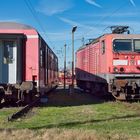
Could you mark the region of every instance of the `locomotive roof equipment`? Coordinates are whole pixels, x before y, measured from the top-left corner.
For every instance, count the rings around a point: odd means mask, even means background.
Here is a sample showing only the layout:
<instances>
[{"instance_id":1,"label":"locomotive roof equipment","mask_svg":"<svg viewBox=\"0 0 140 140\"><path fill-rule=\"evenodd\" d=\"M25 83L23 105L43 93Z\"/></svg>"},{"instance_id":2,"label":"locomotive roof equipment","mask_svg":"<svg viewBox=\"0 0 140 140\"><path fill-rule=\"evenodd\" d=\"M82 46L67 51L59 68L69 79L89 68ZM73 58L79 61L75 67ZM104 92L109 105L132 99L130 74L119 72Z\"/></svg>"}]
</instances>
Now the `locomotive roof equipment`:
<instances>
[{"instance_id":1,"label":"locomotive roof equipment","mask_svg":"<svg viewBox=\"0 0 140 140\"><path fill-rule=\"evenodd\" d=\"M127 32L127 34L131 34L130 33L129 29L128 31L129 27L130 26L111 26L110 29L111 27L112 34L125 34L123 33Z\"/></svg>"}]
</instances>

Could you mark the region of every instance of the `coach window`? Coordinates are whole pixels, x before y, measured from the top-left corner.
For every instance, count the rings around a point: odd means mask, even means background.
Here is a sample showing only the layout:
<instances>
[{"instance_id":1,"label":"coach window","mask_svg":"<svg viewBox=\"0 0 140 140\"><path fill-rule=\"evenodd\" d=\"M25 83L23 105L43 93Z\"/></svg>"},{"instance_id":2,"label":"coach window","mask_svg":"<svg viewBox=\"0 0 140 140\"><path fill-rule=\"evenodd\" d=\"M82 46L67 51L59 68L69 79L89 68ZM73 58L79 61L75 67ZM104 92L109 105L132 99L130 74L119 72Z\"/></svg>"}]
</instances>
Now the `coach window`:
<instances>
[{"instance_id":1,"label":"coach window","mask_svg":"<svg viewBox=\"0 0 140 140\"><path fill-rule=\"evenodd\" d=\"M43 46L40 50L40 65L43 69L45 66L45 52Z\"/></svg>"},{"instance_id":2,"label":"coach window","mask_svg":"<svg viewBox=\"0 0 140 140\"><path fill-rule=\"evenodd\" d=\"M140 40L136 39L134 41L134 49L136 52L140 52Z\"/></svg>"},{"instance_id":3,"label":"coach window","mask_svg":"<svg viewBox=\"0 0 140 140\"><path fill-rule=\"evenodd\" d=\"M13 52L14 42L12 41L4 41L4 64L13 63Z\"/></svg>"},{"instance_id":4,"label":"coach window","mask_svg":"<svg viewBox=\"0 0 140 140\"><path fill-rule=\"evenodd\" d=\"M40 66L43 67L43 52L41 48L40 53Z\"/></svg>"},{"instance_id":5,"label":"coach window","mask_svg":"<svg viewBox=\"0 0 140 140\"><path fill-rule=\"evenodd\" d=\"M101 51L103 55L105 52L105 42L104 39L101 43Z\"/></svg>"}]
</instances>

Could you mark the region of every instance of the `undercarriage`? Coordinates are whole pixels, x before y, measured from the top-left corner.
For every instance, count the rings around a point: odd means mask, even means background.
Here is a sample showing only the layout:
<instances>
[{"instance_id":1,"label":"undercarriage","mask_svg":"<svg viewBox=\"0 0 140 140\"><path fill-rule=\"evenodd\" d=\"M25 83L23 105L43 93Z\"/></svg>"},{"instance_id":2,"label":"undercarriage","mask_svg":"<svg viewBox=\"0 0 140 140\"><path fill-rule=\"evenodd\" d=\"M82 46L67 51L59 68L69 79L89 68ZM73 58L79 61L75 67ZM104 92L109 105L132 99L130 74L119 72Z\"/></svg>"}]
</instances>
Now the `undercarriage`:
<instances>
[{"instance_id":1,"label":"undercarriage","mask_svg":"<svg viewBox=\"0 0 140 140\"><path fill-rule=\"evenodd\" d=\"M20 84L0 84L0 101L1 103L4 102L8 103L27 104L34 100L38 95L39 97L39 93L37 91L36 84L33 82L23 82Z\"/></svg>"}]
</instances>

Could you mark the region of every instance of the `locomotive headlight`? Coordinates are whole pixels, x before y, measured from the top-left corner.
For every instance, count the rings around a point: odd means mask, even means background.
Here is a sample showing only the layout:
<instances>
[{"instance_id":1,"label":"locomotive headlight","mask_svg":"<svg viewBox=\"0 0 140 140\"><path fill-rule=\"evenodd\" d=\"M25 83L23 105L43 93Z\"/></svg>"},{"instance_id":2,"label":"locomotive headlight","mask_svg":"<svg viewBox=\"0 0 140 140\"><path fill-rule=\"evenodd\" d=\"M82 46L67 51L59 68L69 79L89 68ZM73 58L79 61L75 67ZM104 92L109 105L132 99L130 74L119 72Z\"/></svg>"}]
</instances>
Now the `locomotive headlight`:
<instances>
[{"instance_id":1,"label":"locomotive headlight","mask_svg":"<svg viewBox=\"0 0 140 140\"><path fill-rule=\"evenodd\" d=\"M123 57L126 59L129 57L127 56Z\"/></svg>"},{"instance_id":2,"label":"locomotive headlight","mask_svg":"<svg viewBox=\"0 0 140 140\"><path fill-rule=\"evenodd\" d=\"M120 69L120 72L124 72L125 70L122 66Z\"/></svg>"},{"instance_id":3,"label":"locomotive headlight","mask_svg":"<svg viewBox=\"0 0 140 140\"><path fill-rule=\"evenodd\" d=\"M131 59L134 59L136 57L133 55L132 54Z\"/></svg>"},{"instance_id":4,"label":"locomotive headlight","mask_svg":"<svg viewBox=\"0 0 140 140\"><path fill-rule=\"evenodd\" d=\"M119 71L117 67L114 67L113 71L114 69L114 72L118 72Z\"/></svg>"}]
</instances>

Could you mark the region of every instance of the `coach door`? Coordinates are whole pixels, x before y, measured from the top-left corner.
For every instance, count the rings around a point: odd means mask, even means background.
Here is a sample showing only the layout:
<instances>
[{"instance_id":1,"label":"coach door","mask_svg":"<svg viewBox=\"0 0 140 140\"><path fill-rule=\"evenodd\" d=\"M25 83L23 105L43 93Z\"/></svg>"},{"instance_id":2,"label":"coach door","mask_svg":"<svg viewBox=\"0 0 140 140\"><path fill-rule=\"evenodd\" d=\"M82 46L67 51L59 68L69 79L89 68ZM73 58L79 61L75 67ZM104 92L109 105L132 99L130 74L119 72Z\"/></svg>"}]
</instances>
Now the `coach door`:
<instances>
[{"instance_id":1,"label":"coach door","mask_svg":"<svg viewBox=\"0 0 140 140\"><path fill-rule=\"evenodd\" d=\"M4 40L0 42L1 46L0 44L0 63L1 61L0 66L0 83L16 83L17 76L16 78L17 72L17 45L16 41L15 41Z\"/></svg>"}]
</instances>

